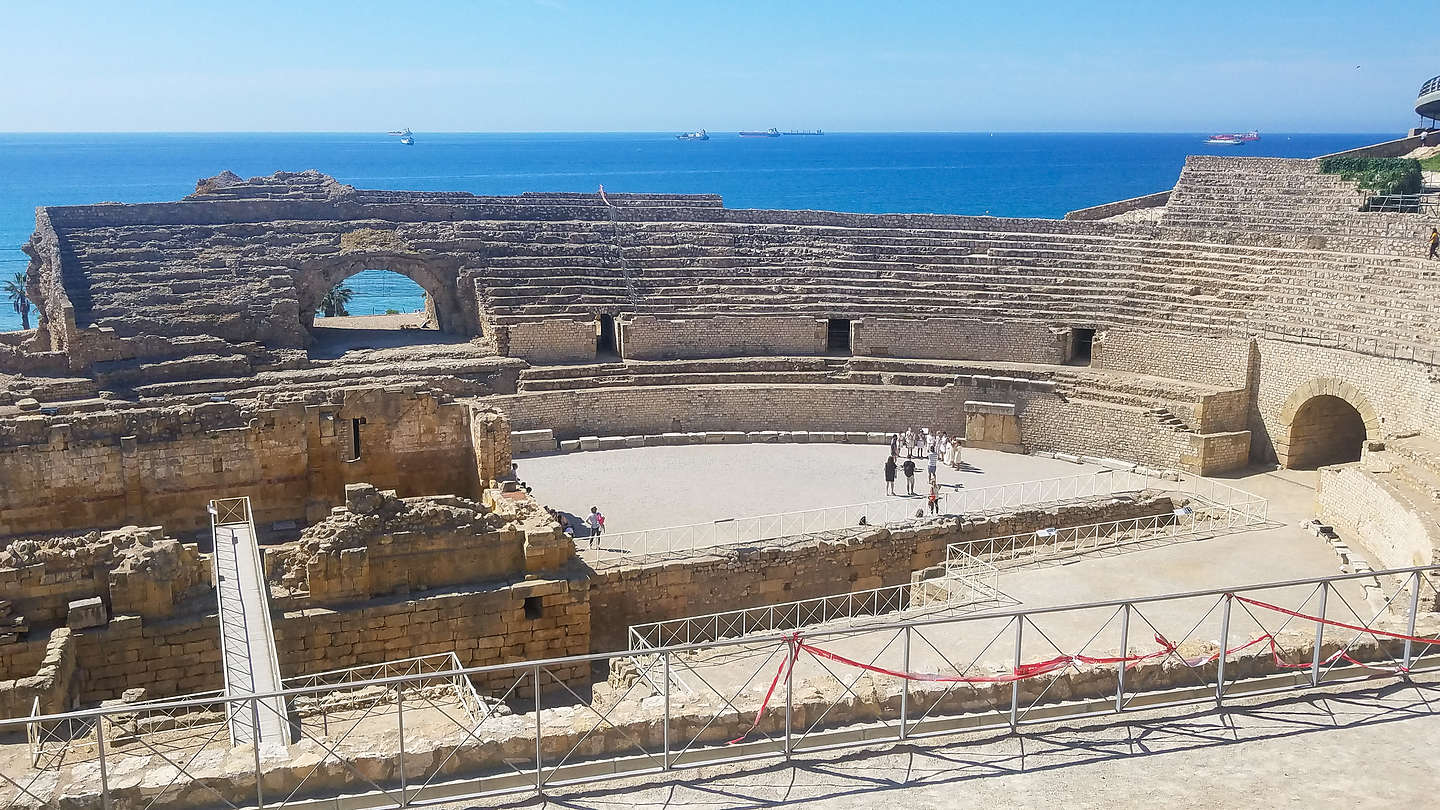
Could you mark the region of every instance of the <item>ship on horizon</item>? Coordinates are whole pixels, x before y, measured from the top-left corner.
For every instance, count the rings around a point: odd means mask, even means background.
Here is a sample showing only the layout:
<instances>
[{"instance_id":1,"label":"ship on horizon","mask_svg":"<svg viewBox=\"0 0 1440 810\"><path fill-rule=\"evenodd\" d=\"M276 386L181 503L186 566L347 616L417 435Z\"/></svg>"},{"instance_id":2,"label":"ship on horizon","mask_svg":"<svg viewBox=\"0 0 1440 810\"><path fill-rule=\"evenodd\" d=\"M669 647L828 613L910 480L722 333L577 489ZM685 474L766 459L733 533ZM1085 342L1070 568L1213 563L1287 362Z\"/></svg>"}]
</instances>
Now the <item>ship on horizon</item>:
<instances>
[{"instance_id":1,"label":"ship on horizon","mask_svg":"<svg viewBox=\"0 0 1440 810\"><path fill-rule=\"evenodd\" d=\"M391 136L398 136L400 144L409 146L414 144L415 140L410 129L408 127L401 130L393 131L386 133Z\"/></svg>"},{"instance_id":2,"label":"ship on horizon","mask_svg":"<svg viewBox=\"0 0 1440 810\"><path fill-rule=\"evenodd\" d=\"M704 141L710 139L708 133L704 128L696 131L678 134L675 137L679 140L693 140Z\"/></svg>"},{"instance_id":3,"label":"ship on horizon","mask_svg":"<svg viewBox=\"0 0 1440 810\"><path fill-rule=\"evenodd\" d=\"M1209 137L1204 143L1208 144L1225 145L1242 145L1246 143L1258 141L1261 139L1258 131L1252 130L1246 133L1215 134Z\"/></svg>"},{"instance_id":4,"label":"ship on horizon","mask_svg":"<svg viewBox=\"0 0 1440 810\"><path fill-rule=\"evenodd\" d=\"M818 129L816 130L801 130L787 131L782 134L792 136L823 136L824 134L823 130Z\"/></svg>"},{"instance_id":5,"label":"ship on horizon","mask_svg":"<svg viewBox=\"0 0 1440 810\"><path fill-rule=\"evenodd\" d=\"M739 131L739 137L754 137L777 138L782 135L777 128L772 127L767 130L761 131Z\"/></svg>"}]
</instances>

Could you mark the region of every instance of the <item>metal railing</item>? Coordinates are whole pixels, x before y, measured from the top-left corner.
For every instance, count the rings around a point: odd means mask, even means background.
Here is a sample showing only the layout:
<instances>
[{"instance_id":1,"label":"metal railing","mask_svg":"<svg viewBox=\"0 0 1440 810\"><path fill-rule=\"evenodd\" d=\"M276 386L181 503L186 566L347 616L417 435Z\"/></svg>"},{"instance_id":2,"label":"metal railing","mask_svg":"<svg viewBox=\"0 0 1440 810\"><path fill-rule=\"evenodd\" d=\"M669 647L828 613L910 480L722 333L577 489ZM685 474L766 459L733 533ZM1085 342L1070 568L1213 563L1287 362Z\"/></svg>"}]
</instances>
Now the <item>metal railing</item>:
<instances>
[{"instance_id":1,"label":"metal railing","mask_svg":"<svg viewBox=\"0 0 1440 810\"><path fill-rule=\"evenodd\" d=\"M950 543L946 549L946 566L968 567L973 558L985 559L999 568L1010 568L1050 559L1066 558L1085 553L1154 541L1169 541L1219 535L1265 524L1269 501L1256 496L1220 503L1209 501L1197 496L1191 504L1164 514L1061 528L1046 528L1037 531Z\"/></svg>"},{"instance_id":2,"label":"metal railing","mask_svg":"<svg viewBox=\"0 0 1440 810\"><path fill-rule=\"evenodd\" d=\"M602 534L598 550L585 550L582 538L580 554L597 562L678 554L690 554L708 548L849 529L864 525L886 525L926 518L928 511L924 497L895 497L877 501L644 530ZM1097 472L950 491L942 494L941 514L977 516L1012 510L1018 507L1053 505L1141 490L1154 486L1171 487L1169 482L1135 473L1103 469Z\"/></svg>"},{"instance_id":3,"label":"metal railing","mask_svg":"<svg viewBox=\"0 0 1440 810\"><path fill-rule=\"evenodd\" d=\"M818 751L995 728L1124 713L1147 707L1224 704L1237 698L1440 670L1440 639L1415 635L1418 617L1440 601L1434 585L1440 566L1428 566L1050 607L1003 611L656 648L642 656L657 678L638 677L592 703L581 686L591 671L630 652L578 656L289 689L282 693L151 704L150 711L212 711L215 703L232 704L240 713L362 688L396 696L368 714L364 744L347 746L302 724L305 759L201 756L203 749L158 748L141 737L123 751L110 744L111 721L134 708L109 708L0 721L0 736L37 723L71 722L95 728L94 752L65 765L71 772L0 770L0 803L55 804L64 785L64 801L79 806L348 807L393 808L471 800L483 796L544 791L548 787L661 773L722 763L774 760ZM488 684L493 697L476 717L430 702L419 683L449 674ZM1356 583L1374 577L1394 585L1374 606ZM681 674L695 691L671 695Z\"/></svg>"},{"instance_id":4,"label":"metal railing","mask_svg":"<svg viewBox=\"0 0 1440 810\"><path fill-rule=\"evenodd\" d=\"M1367 197L1361 210L1369 212L1425 213L1430 214L1440 212L1440 194L1432 193L1404 194L1372 195Z\"/></svg>"},{"instance_id":5,"label":"metal railing","mask_svg":"<svg viewBox=\"0 0 1440 810\"><path fill-rule=\"evenodd\" d=\"M1003 597L998 587L999 571L995 566L960 552L952 564L947 561L942 576L858 591L774 604L634 625L628 629L629 650L640 651L676 644L694 644L837 622L855 623L859 619L900 612L920 605L950 608Z\"/></svg>"}]
</instances>

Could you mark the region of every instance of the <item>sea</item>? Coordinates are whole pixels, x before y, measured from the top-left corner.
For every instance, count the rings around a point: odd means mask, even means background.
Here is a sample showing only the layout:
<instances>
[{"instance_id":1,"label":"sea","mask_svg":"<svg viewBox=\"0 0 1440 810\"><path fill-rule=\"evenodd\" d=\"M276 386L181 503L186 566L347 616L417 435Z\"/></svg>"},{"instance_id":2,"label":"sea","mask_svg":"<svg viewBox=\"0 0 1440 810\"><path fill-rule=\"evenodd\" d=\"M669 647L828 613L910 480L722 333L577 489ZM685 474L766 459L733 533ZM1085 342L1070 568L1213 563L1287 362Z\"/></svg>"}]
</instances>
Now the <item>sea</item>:
<instances>
[{"instance_id":1,"label":"sea","mask_svg":"<svg viewBox=\"0 0 1440 810\"><path fill-rule=\"evenodd\" d=\"M1261 141L1237 147L1204 144L1205 134L1064 133L836 133L741 139L733 133L712 133L709 141L678 141L672 133L416 134L413 147L383 133L0 134L0 282L25 271L27 259L19 248L33 230L35 207L116 201L129 203L176 200L194 191L196 181L228 169L244 177L314 168L359 188L513 194L529 191L628 192L720 194L731 208L815 209L875 213L935 213L1058 218L1070 210L1167 189L1173 185L1188 154L1215 154L1306 158L1395 138L1396 134L1264 134ZM351 278L351 315L415 311L424 303L419 288L404 278L376 268ZM20 317L0 298L0 331L20 329Z\"/></svg>"}]
</instances>

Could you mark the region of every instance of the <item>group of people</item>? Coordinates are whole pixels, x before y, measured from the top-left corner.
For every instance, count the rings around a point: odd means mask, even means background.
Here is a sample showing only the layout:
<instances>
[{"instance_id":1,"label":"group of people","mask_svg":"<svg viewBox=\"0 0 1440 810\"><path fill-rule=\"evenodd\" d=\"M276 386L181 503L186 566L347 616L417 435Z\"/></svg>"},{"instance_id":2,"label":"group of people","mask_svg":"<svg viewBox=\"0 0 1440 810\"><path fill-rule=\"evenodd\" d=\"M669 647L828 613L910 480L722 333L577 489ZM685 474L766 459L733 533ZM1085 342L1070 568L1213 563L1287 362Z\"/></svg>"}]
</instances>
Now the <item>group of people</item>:
<instances>
[{"instance_id":1,"label":"group of people","mask_svg":"<svg viewBox=\"0 0 1440 810\"><path fill-rule=\"evenodd\" d=\"M890 451L884 466L887 495L896 495L895 484L898 472L903 472L907 480L907 495L917 495L915 487L915 475L918 470L916 457L926 461L930 489L927 501L930 514L939 514L940 495L937 474L939 465L943 463L957 470L961 468L963 440L958 437L951 437L942 431L938 432L914 427L891 436ZM904 452L904 461L899 460Z\"/></svg>"}]
</instances>

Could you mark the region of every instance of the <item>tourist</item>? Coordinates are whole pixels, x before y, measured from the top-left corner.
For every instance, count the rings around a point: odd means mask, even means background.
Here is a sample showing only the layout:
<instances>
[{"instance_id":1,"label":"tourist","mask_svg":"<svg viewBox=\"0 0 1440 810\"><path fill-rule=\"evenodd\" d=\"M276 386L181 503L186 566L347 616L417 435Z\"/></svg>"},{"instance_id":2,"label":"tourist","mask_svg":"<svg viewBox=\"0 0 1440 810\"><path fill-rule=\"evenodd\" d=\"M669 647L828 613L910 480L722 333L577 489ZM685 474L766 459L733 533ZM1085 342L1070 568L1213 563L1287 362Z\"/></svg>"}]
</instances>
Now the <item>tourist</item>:
<instances>
[{"instance_id":1,"label":"tourist","mask_svg":"<svg viewBox=\"0 0 1440 810\"><path fill-rule=\"evenodd\" d=\"M937 468L939 456L939 444L938 441L931 443L928 456L928 481L933 487L937 482Z\"/></svg>"},{"instance_id":2,"label":"tourist","mask_svg":"<svg viewBox=\"0 0 1440 810\"><path fill-rule=\"evenodd\" d=\"M896 495L894 490L897 471L896 456L892 454L886 460L884 467L884 474L886 485L887 495Z\"/></svg>"},{"instance_id":3,"label":"tourist","mask_svg":"<svg viewBox=\"0 0 1440 810\"><path fill-rule=\"evenodd\" d=\"M907 483L908 495L916 495L914 476L917 469L917 466L912 458L907 458L902 468L907 478Z\"/></svg>"},{"instance_id":4,"label":"tourist","mask_svg":"<svg viewBox=\"0 0 1440 810\"><path fill-rule=\"evenodd\" d=\"M951 464L952 468L958 471L962 468L963 464L962 459L963 439L956 439L952 444L952 455Z\"/></svg>"},{"instance_id":5,"label":"tourist","mask_svg":"<svg viewBox=\"0 0 1440 810\"><path fill-rule=\"evenodd\" d=\"M1429 247L1428 258L1433 259L1437 259L1437 251L1440 251L1440 231L1433 227L1429 239Z\"/></svg>"},{"instance_id":6,"label":"tourist","mask_svg":"<svg viewBox=\"0 0 1440 810\"><path fill-rule=\"evenodd\" d=\"M586 520L586 523L589 529L590 547L594 548L598 547L604 526L604 517L599 511L597 506L592 506L590 513Z\"/></svg>"},{"instance_id":7,"label":"tourist","mask_svg":"<svg viewBox=\"0 0 1440 810\"><path fill-rule=\"evenodd\" d=\"M938 515L939 511L939 504L940 496L938 484L932 481L930 491L928 498L929 512L932 515Z\"/></svg>"}]
</instances>

